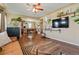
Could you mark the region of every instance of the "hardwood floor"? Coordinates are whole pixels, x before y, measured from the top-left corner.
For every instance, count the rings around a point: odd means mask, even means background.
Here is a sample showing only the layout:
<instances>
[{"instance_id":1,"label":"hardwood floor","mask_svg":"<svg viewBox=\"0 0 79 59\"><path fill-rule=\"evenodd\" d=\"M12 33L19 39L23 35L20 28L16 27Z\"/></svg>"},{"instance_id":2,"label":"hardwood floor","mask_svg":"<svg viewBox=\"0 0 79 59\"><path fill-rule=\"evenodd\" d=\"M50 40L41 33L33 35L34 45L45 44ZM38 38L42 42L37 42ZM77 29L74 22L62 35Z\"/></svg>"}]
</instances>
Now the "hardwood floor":
<instances>
[{"instance_id":1,"label":"hardwood floor","mask_svg":"<svg viewBox=\"0 0 79 59\"><path fill-rule=\"evenodd\" d=\"M33 39L32 40L31 42L27 37L27 34L23 34L22 38L19 39L19 42L22 48L22 50L25 56L26 55L58 55L62 54L71 55L78 55L79 53L79 47L77 47L73 45L67 43L54 40L55 39L44 38L40 35L39 34L35 34Z\"/></svg>"},{"instance_id":2,"label":"hardwood floor","mask_svg":"<svg viewBox=\"0 0 79 59\"><path fill-rule=\"evenodd\" d=\"M23 46L28 45L28 41L29 42L31 41L28 39L27 34L23 34L22 38L19 40L19 41L22 47ZM42 40L40 35L35 35L33 39L32 38L32 43L35 45L37 45L41 43L41 42L45 42L43 38Z\"/></svg>"}]
</instances>

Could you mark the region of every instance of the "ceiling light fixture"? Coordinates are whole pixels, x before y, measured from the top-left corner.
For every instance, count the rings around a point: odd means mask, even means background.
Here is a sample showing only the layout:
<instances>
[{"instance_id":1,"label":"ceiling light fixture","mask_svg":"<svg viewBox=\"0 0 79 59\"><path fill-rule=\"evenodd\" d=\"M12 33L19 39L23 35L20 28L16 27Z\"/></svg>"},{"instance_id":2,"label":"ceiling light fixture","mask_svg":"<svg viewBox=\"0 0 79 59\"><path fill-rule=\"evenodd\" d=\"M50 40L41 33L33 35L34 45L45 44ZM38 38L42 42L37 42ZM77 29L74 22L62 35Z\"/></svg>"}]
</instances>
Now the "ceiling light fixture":
<instances>
[{"instance_id":1,"label":"ceiling light fixture","mask_svg":"<svg viewBox=\"0 0 79 59\"><path fill-rule=\"evenodd\" d=\"M32 8L32 12L35 12L36 13L40 11L43 11L43 9L40 3L37 3L33 4L27 3L27 6L29 6L29 9Z\"/></svg>"},{"instance_id":2,"label":"ceiling light fixture","mask_svg":"<svg viewBox=\"0 0 79 59\"><path fill-rule=\"evenodd\" d=\"M34 4L33 7L33 12L38 13L36 12L43 11L43 9L40 3L36 3L38 4Z\"/></svg>"}]
</instances>

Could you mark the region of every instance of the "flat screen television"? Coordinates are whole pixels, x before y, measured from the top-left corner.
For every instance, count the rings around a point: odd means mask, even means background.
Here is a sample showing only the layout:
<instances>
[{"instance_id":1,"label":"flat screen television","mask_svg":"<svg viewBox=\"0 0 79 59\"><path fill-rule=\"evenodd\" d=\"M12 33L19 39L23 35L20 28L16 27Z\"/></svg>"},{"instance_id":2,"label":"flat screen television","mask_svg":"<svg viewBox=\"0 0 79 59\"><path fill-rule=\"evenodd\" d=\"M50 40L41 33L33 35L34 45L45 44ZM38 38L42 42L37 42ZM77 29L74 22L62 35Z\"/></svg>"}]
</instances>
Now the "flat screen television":
<instances>
[{"instance_id":1,"label":"flat screen television","mask_svg":"<svg viewBox=\"0 0 79 59\"><path fill-rule=\"evenodd\" d=\"M68 28L69 26L69 17L63 17L65 18L61 18L52 20L52 27L55 28Z\"/></svg>"}]
</instances>

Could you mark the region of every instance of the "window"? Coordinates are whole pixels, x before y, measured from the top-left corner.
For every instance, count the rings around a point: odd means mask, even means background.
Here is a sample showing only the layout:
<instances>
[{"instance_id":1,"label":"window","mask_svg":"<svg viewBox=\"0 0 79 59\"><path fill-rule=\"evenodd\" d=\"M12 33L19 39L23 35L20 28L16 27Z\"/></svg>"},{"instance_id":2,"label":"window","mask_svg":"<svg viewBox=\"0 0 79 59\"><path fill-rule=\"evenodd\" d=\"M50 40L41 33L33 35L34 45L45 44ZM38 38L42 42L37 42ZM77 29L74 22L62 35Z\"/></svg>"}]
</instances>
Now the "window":
<instances>
[{"instance_id":1,"label":"window","mask_svg":"<svg viewBox=\"0 0 79 59\"><path fill-rule=\"evenodd\" d=\"M32 23L30 21L28 24L28 28L32 28Z\"/></svg>"},{"instance_id":2,"label":"window","mask_svg":"<svg viewBox=\"0 0 79 59\"><path fill-rule=\"evenodd\" d=\"M0 29L1 33L3 31L5 31L5 19L6 21L5 16L6 16L4 11L2 10L0 10Z\"/></svg>"},{"instance_id":3,"label":"window","mask_svg":"<svg viewBox=\"0 0 79 59\"><path fill-rule=\"evenodd\" d=\"M1 12L0 14L0 31L1 29Z\"/></svg>"}]
</instances>

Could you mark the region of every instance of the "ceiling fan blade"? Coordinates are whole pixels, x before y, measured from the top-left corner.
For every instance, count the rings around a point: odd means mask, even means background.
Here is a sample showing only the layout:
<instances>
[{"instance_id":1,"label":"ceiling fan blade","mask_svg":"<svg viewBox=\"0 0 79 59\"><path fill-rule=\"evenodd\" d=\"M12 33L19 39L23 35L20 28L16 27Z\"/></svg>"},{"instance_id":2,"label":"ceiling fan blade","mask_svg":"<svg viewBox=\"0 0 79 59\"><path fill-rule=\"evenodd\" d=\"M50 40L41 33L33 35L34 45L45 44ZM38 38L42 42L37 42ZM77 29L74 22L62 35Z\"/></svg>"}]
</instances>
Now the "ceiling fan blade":
<instances>
[{"instance_id":1,"label":"ceiling fan blade","mask_svg":"<svg viewBox=\"0 0 79 59\"><path fill-rule=\"evenodd\" d=\"M33 8L33 7L30 3L26 3L26 6L27 10L32 10Z\"/></svg>"},{"instance_id":2,"label":"ceiling fan blade","mask_svg":"<svg viewBox=\"0 0 79 59\"><path fill-rule=\"evenodd\" d=\"M28 3L26 4L28 7L27 6L28 10L37 11L35 12L39 11L43 11L45 9L42 8L40 3L32 4Z\"/></svg>"},{"instance_id":3,"label":"ceiling fan blade","mask_svg":"<svg viewBox=\"0 0 79 59\"><path fill-rule=\"evenodd\" d=\"M38 10L44 11L43 10L45 9L39 8L35 8Z\"/></svg>"},{"instance_id":4,"label":"ceiling fan blade","mask_svg":"<svg viewBox=\"0 0 79 59\"><path fill-rule=\"evenodd\" d=\"M26 3L26 5L31 5L28 3Z\"/></svg>"}]
</instances>

